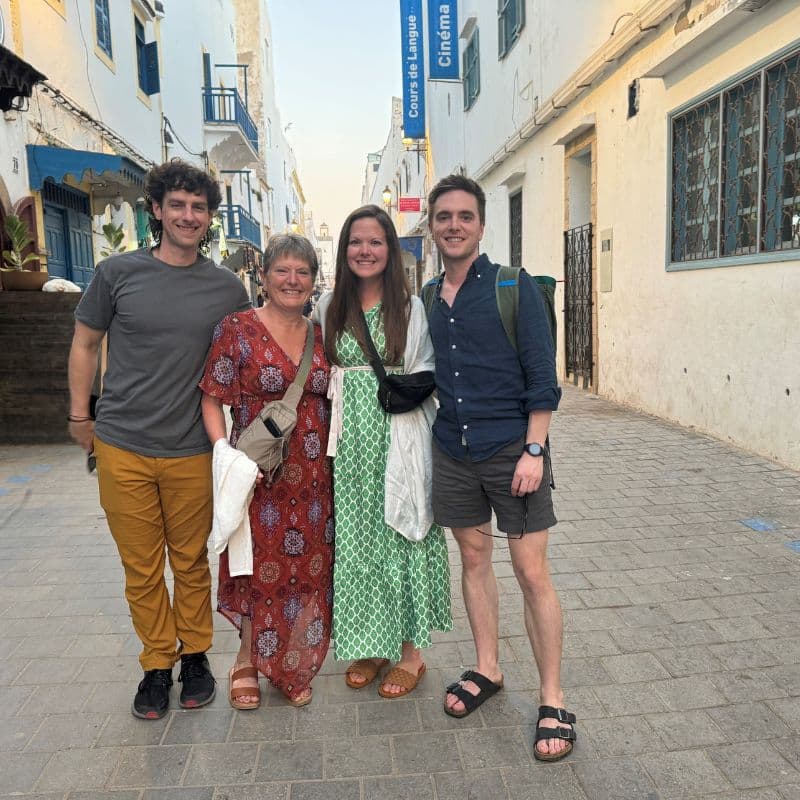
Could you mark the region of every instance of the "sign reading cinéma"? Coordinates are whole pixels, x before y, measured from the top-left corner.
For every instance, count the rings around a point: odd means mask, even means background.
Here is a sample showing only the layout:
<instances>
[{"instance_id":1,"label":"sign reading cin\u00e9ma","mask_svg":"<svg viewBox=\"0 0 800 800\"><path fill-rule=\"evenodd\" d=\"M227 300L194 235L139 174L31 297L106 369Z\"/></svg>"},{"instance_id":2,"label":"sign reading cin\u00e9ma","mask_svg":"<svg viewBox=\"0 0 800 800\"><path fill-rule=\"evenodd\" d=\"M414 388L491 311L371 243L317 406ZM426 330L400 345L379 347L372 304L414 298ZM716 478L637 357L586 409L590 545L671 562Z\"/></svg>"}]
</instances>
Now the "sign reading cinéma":
<instances>
[{"instance_id":1,"label":"sign reading cin\u00e9ma","mask_svg":"<svg viewBox=\"0 0 800 800\"><path fill-rule=\"evenodd\" d=\"M429 73L431 80L459 80L458 36L456 30L458 19L457 0L428 0L429 50Z\"/></svg>"},{"instance_id":2,"label":"sign reading cin\u00e9ma","mask_svg":"<svg viewBox=\"0 0 800 800\"><path fill-rule=\"evenodd\" d=\"M425 77L423 51L423 27L422 0L400 0L401 16L403 99L403 123L404 137L415 139L425 138Z\"/></svg>"}]
</instances>

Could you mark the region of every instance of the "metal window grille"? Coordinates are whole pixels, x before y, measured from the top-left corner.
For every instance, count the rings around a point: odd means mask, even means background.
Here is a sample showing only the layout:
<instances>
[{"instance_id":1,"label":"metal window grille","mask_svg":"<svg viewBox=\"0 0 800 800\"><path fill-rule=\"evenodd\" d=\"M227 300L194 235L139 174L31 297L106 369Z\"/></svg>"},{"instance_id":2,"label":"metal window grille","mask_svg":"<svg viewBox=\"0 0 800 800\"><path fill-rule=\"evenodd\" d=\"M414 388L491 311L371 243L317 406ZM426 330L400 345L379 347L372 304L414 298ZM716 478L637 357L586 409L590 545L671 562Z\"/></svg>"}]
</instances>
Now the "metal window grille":
<instances>
[{"instance_id":1,"label":"metal window grille","mask_svg":"<svg viewBox=\"0 0 800 800\"><path fill-rule=\"evenodd\" d=\"M796 53L767 66L672 119L672 153L671 259L674 263L800 248L800 53Z\"/></svg>"},{"instance_id":2,"label":"metal window grille","mask_svg":"<svg viewBox=\"0 0 800 800\"><path fill-rule=\"evenodd\" d=\"M510 248L510 266L521 267L522 263L522 191L519 191L509 197L509 216Z\"/></svg>"},{"instance_id":3,"label":"metal window grille","mask_svg":"<svg viewBox=\"0 0 800 800\"><path fill-rule=\"evenodd\" d=\"M113 58L112 49L110 23L109 4L108 0L95 0L95 10L96 38L98 46L107 54L109 58Z\"/></svg>"},{"instance_id":4,"label":"metal window grille","mask_svg":"<svg viewBox=\"0 0 800 800\"><path fill-rule=\"evenodd\" d=\"M498 58L503 58L509 51L519 37L521 31L525 24L525 5L524 0L498 0Z\"/></svg>"},{"instance_id":5,"label":"metal window grille","mask_svg":"<svg viewBox=\"0 0 800 800\"><path fill-rule=\"evenodd\" d=\"M134 21L137 65L138 83L141 90L146 93L148 89L147 78L145 54L145 48L146 46L144 24L136 17Z\"/></svg>"},{"instance_id":6,"label":"metal window grille","mask_svg":"<svg viewBox=\"0 0 800 800\"><path fill-rule=\"evenodd\" d=\"M462 57L463 61L463 76L464 109L467 110L473 105L480 91L480 70L479 31L476 27L466 46Z\"/></svg>"}]
</instances>

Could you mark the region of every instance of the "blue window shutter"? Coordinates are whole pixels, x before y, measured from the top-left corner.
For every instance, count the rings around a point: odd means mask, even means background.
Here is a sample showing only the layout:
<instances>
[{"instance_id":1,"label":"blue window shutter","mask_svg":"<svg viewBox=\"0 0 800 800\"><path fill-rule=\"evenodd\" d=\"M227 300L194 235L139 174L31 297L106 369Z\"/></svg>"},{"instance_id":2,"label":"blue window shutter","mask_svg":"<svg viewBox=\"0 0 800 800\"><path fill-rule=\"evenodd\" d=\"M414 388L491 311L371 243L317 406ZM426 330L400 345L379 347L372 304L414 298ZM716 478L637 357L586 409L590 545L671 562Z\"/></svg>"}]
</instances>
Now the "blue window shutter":
<instances>
[{"instance_id":1,"label":"blue window shutter","mask_svg":"<svg viewBox=\"0 0 800 800\"><path fill-rule=\"evenodd\" d=\"M145 45L144 52L145 59L146 95L152 95L160 92L160 80L158 64L158 49L157 42L153 41Z\"/></svg>"}]
</instances>

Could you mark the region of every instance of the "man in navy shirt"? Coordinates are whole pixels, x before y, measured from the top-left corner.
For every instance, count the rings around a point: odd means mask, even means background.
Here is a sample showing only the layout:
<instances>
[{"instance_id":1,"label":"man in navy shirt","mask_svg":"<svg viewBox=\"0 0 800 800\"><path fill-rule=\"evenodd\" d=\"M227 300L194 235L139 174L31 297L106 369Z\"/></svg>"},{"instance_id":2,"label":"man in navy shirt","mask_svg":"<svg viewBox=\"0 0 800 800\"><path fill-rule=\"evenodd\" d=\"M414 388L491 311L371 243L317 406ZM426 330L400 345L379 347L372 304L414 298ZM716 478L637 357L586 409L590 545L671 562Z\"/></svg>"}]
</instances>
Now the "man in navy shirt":
<instances>
[{"instance_id":1,"label":"man in navy shirt","mask_svg":"<svg viewBox=\"0 0 800 800\"><path fill-rule=\"evenodd\" d=\"M533 755L540 760L555 761L569 754L575 739L574 716L565 710L561 681L562 622L560 604L550 578L546 551L549 528L556 523L551 496L550 459L546 444L552 412L557 409L561 393L556 380L553 344L542 299L534 280L521 271L516 350L504 330L495 293L498 267L478 251L485 224L485 193L475 181L456 174L442 179L430 193L428 204L429 224L444 265L430 315L430 329L436 357L436 380L440 406L434 428L434 514L437 522L451 528L461 551L463 595L475 643L477 664L447 688L444 711L454 717L466 716L503 687L503 678L498 661L498 593L492 565L493 535L491 517L494 511L498 531L507 537L514 571L524 596L525 624L540 675L540 708Z\"/></svg>"}]
</instances>

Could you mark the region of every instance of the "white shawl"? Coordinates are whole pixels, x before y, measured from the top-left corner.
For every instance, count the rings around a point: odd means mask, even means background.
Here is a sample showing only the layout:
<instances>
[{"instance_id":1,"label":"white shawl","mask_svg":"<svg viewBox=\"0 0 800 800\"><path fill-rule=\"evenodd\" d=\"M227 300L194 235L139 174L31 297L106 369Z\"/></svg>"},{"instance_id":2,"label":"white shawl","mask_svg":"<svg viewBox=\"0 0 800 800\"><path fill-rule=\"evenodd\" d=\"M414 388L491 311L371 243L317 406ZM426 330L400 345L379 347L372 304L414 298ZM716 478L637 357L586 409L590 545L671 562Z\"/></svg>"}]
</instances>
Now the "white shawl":
<instances>
[{"instance_id":1,"label":"white shawl","mask_svg":"<svg viewBox=\"0 0 800 800\"><path fill-rule=\"evenodd\" d=\"M433 523L431 490L432 482L431 428L436 414L434 397L429 397L420 407L408 413L391 415L390 443L385 474L385 523L410 540L418 541L424 538ZM410 316L404 358L404 373L434 370L434 355L424 305L418 297L412 295ZM344 369L333 366L328 391L331 402L331 425L327 455L335 456L342 429L342 412ZM326 314L333 295L328 291L318 300L313 319L321 324L324 338Z\"/></svg>"}]
</instances>

